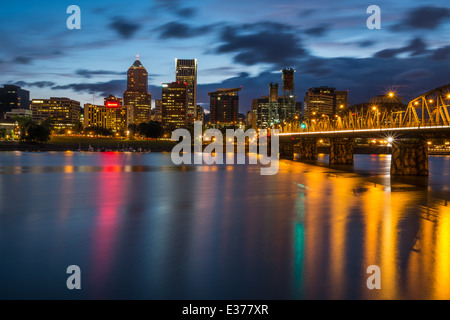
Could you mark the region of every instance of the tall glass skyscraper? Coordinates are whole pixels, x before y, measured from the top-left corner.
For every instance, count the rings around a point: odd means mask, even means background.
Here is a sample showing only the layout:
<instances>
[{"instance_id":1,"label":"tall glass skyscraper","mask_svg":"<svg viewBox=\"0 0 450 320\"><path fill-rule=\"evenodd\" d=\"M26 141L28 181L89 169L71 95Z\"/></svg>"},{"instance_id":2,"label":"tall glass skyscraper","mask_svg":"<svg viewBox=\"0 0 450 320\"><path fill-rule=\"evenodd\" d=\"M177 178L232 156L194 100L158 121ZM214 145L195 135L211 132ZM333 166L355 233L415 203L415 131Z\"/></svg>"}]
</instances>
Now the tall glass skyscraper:
<instances>
[{"instance_id":1,"label":"tall glass skyscraper","mask_svg":"<svg viewBox=\"0 0 450 320\"><path fill-rule=\"evenodd\" d=\"M133 64L128 70L127 75L127 89L124 94L124 105L128 106L132 106L134 117L133 122L137 124L150 121L151 117L151 95L148 91L148 74L138 57Z\"/></svg>"},{"instance_id":2,"label":"tall glass skyscraper","mask_svg":"<svg viewBox=\"0 0 450 320\"><path fill-rule=\"evenodd\" d=\"M197 117L197 59L175 59L176 71L176 81L180 83L186 83L188 91L188 122L196 119Z\"/></svg>"}]
</instances>

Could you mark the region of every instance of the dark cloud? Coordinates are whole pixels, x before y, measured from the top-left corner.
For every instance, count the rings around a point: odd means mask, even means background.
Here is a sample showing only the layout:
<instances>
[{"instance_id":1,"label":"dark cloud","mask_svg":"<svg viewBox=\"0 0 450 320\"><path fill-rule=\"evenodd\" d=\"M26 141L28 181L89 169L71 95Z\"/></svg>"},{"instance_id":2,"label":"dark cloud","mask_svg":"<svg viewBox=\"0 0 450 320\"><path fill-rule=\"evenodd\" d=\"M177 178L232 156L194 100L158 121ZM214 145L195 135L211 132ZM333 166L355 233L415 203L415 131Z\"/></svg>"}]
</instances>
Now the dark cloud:
<instances>
[{"instance_id":1,"label":"dark cloud","mask_svg":"<svg viewBox=\"0 0 450 320\"><path fill-rule=\"evenodd\" d=\"M373 46L375 43L375 41L371 40L365 40L358 43L358 45L359 47L364 48Z\"/></svg>"},{"instance_id":2,"label":"dark cloud","mask_svg":"<svg viewBox=\"0 0 450 320\"><path fill-rule=\"evenodd\" d=\"M22 87L34 87L43 88L48 87L52 87L57 83L55 83L51 81L42 81L30 82L22 81L18 81L13 84Z\"/></svg>"},{"instance_id":3,"label":"dark cloud","mask_svg":"<svg viewBox=\"0 0 450 320\"><path fill-rule=\"evenodd\" d=\"M190 18L194 16L196 12L194 8L188 7L184 8L181 8L177 10L178 17L179 16L185 18Z\"/></svg>"},{"instance_id":4,"label":"dark cloud","mask_svg":"<svg viewBox=\"0 0 450 320\"><path fill-rule=\"evenodd\" d=\"M157 29L161 32L159 36L161 39L178 38L176 39L190 38L205 34L211 31L215 27L213 26L191 27L190 25L173 21L162 26Z\"/></svg>"},{"instance_id":5,"label":"dark cloud","mask_svg":"<svg viewBox=\"0 0 450 320\"><path fill-rule=\"evenodd\" d=\"M196 14L196 9L191 7L186 7L184 6L185 2L178 0L156 0L156 8L159 9L164 9L173 14L181 18L191 18L195 16Z\"/></svg>"},{"instance_id":6,"label":"dark cloud","mask_svg":"<svg viewBox=\"0 0 450 320\"><path fill-rule=\"evenodd\" d=\"M121 35L122 38L127 39L131 38L138 29L140 28L138 24L130 22L120 17L116 17L112 19L114 20L109 24L110 27Z\"/></svg>"},{"instance_id":7,"label":"dark cloud","mask_svg":"<svg viewBox=\"0 0 450 320\"><path fill-rule=\"evenodd\" d=\"M112 94L118 96L122 96L126 88L126 79L122 80L112 80L107 82L87 83L74 83L65 85L55 86L51 88L54 90L71 90L75 92L86 93L90 93L94 92L101 95L106 96Z\"/></svg>"},{"instance_id":8,"label":"dark cloud","mask_svg":"<svg viewBox=\"0 0 450 320\"><path fill-rule=\"evenodd\" d=\"M303 18L308 17L314 14L317 10L318 9L304 9L306 10L302 10L299 14L299 17Z\"/></svg>"},{"instance_id":9,"label":"dark cloud","mask_svg":"<svg viewBox=\"0 0 450 320\"><path fill-rule=\"evenodd\" d=\"M91 78L92 76L103 75L126 75L127 73L126 71L122 72L103 70L92 70L82 69L78 69L75 73L86 78Z\"/></svg>"},{"instance_id":10,"label":"dark cloud","mask_svg":"<svg viewBox=\"0 0 450 320\"><path fill-rule=\"evenodd\" d=\"M22 56L18 56L14 58L12 62L14 63L25 64L30 64L32 62L32 58Z\"/></svg>"},{"instance_id":11,"label":"dark cloud","mask_svg":"<svg viewBox=\"0 0 450 320\"><path fill-rule=\"evenodd\" d=\"M267 63L279 66L287 65L307 54L306 50L302 47L296 30L290 26L278 23L264 22L253 24L245 24L238 26L228 26L224 28L220 36L220 41L223 43L215 49L215 53L229 53L233 54L234 61L246 65L254 65L260 63Z\"/></svg>"},{"instance_id":12,"label":"dark cloud","mask_svg":"<svg viewBox=\"0 0 450 320\"><path fill-rule=\"evenodd\" d=\"M432 76L432 72L430 70L421 68L422 69L415 69L406 71L399 74L395 77L396 80L400 80L409 82L410 81L415 81Z\"/></svg>"},{"instance_id":13,"label":"dark cloud","mask_svg":"<svg viewBox=\"0 0 450 320\"><path fill-rule=\"evenodd\" d=\"M330 30L330 25L326 24L324 24L314 27L310 28L305 30L305 34L312 36L319 37L323 36L327 32Z\"/></svg>"},{"instance_id":14,"label":"dark cloud","mask_svg":"<svg viewBox=\"0 0 450 320\"><path fill-rule=\"evenodd\" d=\"M450 45L449 45L435 50L431 57L434 60L449 60L450 58Z\"/></svg>"},{"instance_id":15,"label":"dark cloud","mask_svg":"<svg viewBox=\"0 0 450 320\"><path fill-rule=\"evenodd\" d=\"M418 29L433 30L437 28L445 19L450 18L450 9L441 7L422 6L409 11L404 20L400 23L392 27L392 30L397 31L409 31L412 29Z\"/></svg>"},{"instance_id":16,"label":"dark cloud","mask_svg":"<svg viewBox=\"0 0 450 320\"><path fill-rule=\"evenodd\" d=\"M385 49L376 53L375 56L377 58L393 58L402 53L410 53L410 56L415 56L423 54L428 52L426 48L426 44L424 43L422 39L418 38L411 40L410 44L404 47L393 49Z\"/></svg>"}]
</instances>

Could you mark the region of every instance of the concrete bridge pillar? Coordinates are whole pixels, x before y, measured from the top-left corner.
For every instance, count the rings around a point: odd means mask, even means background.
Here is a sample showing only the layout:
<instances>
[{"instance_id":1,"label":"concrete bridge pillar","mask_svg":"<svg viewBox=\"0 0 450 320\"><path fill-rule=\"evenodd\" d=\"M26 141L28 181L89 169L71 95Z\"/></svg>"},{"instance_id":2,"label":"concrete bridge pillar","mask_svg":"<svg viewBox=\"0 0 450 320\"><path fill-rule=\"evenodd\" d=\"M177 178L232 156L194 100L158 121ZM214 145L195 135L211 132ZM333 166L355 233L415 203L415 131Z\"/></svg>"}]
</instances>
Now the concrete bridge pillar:
<instances>
[{"instance_id":1,"label":"concrete bridge pillar","mask_svg":"<svg viewBox=\"0 0 450 320\"><path fill-rule=\"evenodd\" d=\"M428 159L428 146L426 140L416 139L411 139L409 140L396 140L393 144L392 148L391 169L391 175L402 176L406 175L417 176L429 176Z\"/></svg>"},{"instance_id":2,"label":"concrete bridge pillar","mask_svg":"<svg viewBox=\"0 0 450 320\"><path fill-rule=\"evenodd\" d=\"M292 157L294 153L294 144L299 140L289 136L281 136L279 139L279 150L280 156L285 156Z\"/></svg>"},{"instance_id":3,"label":"concrete bridge pillar","mask_svg":"<svg viewBox=\"0 0 450 320\"><path fill-rule=\"evenodd\" d=\"M293 152L294 152L294 160L301 160L299 161L308 160L317 160L318 158L317 147L317 139L313 138L302 138L299 143L295 144Z\"/></svg>"},{"instance_id":4,"label":"concrete bridge pillar","mask_svg":"<svg viewBox=\"0 0 450 320\"><path fill-rule=\"evenodd\" d=\"M354 150L353 139L341 138L335 138L330 140L331 146L330 150L329 165L354 165Z\"/></svg>"}]
</instances>

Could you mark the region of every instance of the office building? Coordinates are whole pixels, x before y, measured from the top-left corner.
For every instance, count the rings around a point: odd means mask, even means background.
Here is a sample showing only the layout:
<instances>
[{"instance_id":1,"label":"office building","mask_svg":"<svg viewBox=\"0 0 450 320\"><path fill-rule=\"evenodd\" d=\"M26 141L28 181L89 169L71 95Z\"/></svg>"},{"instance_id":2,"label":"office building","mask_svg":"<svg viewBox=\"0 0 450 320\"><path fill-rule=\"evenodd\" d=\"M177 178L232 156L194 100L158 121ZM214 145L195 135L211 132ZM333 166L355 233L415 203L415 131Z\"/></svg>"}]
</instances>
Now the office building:
<instances>
[{"instance_id":1,"label":"office building","mask_svg":"<svg viewBox=\"0 0 450 320\"><path fill-rule=\"evenodd\" d=\"M182 83L186 83L188 90L188 122L191 122L197 119L197 59L175 59L176 71L176 81Z\"/></svg>"},{"instance_id":2,"label":"office building","mask_svg":"<svg viewBox=\"0 0 450 320\"><path fill-rule=\"evenodd\" d=\"M242 88L233 88L229 89L217 89L217 91L207 93L210 97L210 122L213 124L220 124L224 125L229 124L237 124L239 120L239 92Z\"/></svg>"},{"instance_id":3,"label":"office building","mask_svg":"<svg viewBox=\"0 0 450 320\"><path fill-rule=\"evenodd\" d=\"M4 85L3 88L0 88L0 118L3 118L6 112L10 112L13 109L30 109L30 95L29 91L22 89L18 86L12 85Z\"/></svg>"},{"instance_id":4,"label":"office building","mask_svg":"<svg viewBox=\"0 0 450 320\"><path fill-rule=\"evenodd\" d=\"M205 116L204 108L199 105L197 105L197 109L196 114L197 114L196 119L196 121L198 121L202 122L203 125Z\"/></svg>"},{"instance_id":5,"label":"office building","mask_svg":"<svg viewBox=\"0 0 450 320\"><path fill-rule=\"evenodd\" d=\"M133 115L133 110L134 110L132 106L123 106L119 105L115 99L109 99L105 101L105 105L94 105L89 103L84 105L84 124L85 128L90 127L99 127L110 130L114 132L119 132L123 133L127 130L128 126L131 122Z\"/></svg>"},{"instance_id":6,"label":"office building","mask_svg":"<svg viewBox=\"0 0 450 320\"><path fill-rule=\"evenodd\" d=\"M134 119L131 119L133 123L137 124L150 121L151 117L151 95L148 91L148 75L147 71L138 58L128 70L127 75L127 89L124 94L124 105L133 107L133 111Z\"/></svg>"},{"instance_id":7,"label":"office building","mask_svg":"<svg viewBox=\"0 0 450 320\"><path fill-rule=\"evenodd\" d=\"M5 113L5 118L22 117L32 118L32 110L30 109L13 109L10 111Z\"/></svg>"},{"instance_id":8,"label":"office building","mask_svg":"<svg viewBox=\"0 0 450 320\"><path fill-rule=\"evenodd\" d=\"M53 127L60 130L65 129L72 129L76 125L80 123L80 103L81 102L62 97L52 97L49 99L33 99L31 102L32 117L33 121L40 123L45 120L51 118Z\"/></svg>"},{"instance_id":9,"label":"office building","mask_svg":"<svg viewBox=\"0 0 450 320\"><path fill-rule=\"evenodd\" d=\"M336 109L336 89L325 86L310 88L306 94L304 100L304 117L308 119L308 118L320 116L324 115L329 116L334 116Z\"/></svg>"},{"instance_id":10,"label":"office building","mask_svg":"<svg viewBox=\"0 0 450 320\"><path fill-rule=\"evenodd\" d=\"M165 129L170 130L174 130L178 128L184 128L187 126L188 112L188 88L186 83L182 82L173 82L171 83L166 83L162 84L162 97L161 101L162 119L162 124Z\"/></svg>"},{"instance_id":11,"label":"office building","mask_svg":"<svg viewBox=\"0 0 450 320\"><path fill-rule=\"evenodd\" d=\"M155 104L153 120L158 122L162 122L162 100L155 100Z\"/></svg>"}]
</instances>

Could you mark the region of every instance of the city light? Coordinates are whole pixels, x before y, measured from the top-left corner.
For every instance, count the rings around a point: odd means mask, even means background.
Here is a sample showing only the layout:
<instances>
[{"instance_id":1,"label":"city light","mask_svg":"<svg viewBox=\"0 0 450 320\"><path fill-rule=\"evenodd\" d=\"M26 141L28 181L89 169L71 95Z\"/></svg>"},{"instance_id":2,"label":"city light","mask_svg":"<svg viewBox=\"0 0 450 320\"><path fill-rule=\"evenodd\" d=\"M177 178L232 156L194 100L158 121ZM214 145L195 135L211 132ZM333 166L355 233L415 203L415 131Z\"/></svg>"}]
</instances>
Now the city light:
<instances>
[{"instance_id":1,"label":"city light","mask_svg":"<svg viewBox=\"0 0 450 320\"><path fill-rule=\"evenodd\" d=\"M389 92L388 95L390 97L394 97L395 95L395 93L393 92Z\"/></svg>"}]
</instances>

